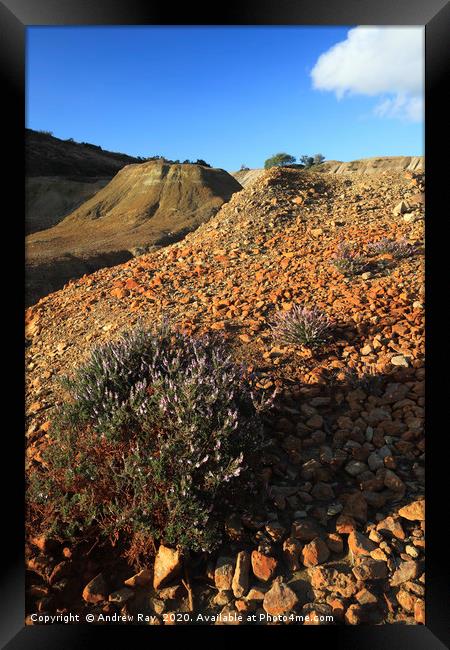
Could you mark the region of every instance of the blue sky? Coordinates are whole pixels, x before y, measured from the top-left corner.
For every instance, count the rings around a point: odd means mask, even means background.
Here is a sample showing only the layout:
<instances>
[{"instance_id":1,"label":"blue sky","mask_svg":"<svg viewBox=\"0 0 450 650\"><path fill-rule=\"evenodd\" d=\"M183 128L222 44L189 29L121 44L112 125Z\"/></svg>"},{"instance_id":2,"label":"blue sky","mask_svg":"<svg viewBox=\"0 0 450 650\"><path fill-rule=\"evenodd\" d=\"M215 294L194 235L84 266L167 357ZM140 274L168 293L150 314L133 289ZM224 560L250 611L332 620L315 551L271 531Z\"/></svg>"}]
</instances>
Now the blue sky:
<instances>
[{"instance_id":1,"label":"blue sky","mask_svg":"<svg viewBox=\"0 0 450 650\"><path fill-rule=\"evenodd\" d=\"M241 166L260 167L271 154L285 151L295 156L322 152L328 159L347 160L380 155L423 155L422 84L421 73L422 57L420 28L394 33L392 28L367 30L348 27L27 27L26 125L30 128L52 131L56 137L91 142L109 150L144 156L163 155L171 159L202 158L214 166L233 171Z\"/></svg>"}]
</instances>

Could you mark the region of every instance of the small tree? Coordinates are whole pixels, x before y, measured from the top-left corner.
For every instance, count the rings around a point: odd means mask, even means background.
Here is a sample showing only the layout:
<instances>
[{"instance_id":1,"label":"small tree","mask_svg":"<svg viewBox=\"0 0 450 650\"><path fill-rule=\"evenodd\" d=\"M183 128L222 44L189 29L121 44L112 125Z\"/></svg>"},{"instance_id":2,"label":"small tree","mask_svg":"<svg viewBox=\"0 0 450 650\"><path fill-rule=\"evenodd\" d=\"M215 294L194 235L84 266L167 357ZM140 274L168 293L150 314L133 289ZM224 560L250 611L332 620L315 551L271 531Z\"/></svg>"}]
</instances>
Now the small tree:
<instances>
[{"instance_id":1,"label":"small tree","mask_svg":"<svg viewBox=\"0 0 450 650\"><path fill-rule=\"evenodd\" d=\"M278 153L266 160L264 166L266 170L272 167L277 166L284 167L295 163L295 157L286 153Z\"/></svg>"},{"instance_id":2,"label":"small tree","mask_svg":"<svg viewBox=\"0 0 450 650\"><path fill-rule=\"evenodd\" d=\"M302 155L299 160L303 164L305 168L310 168L314 163L314 159L312 156L306 155Z\"/></svg>"},{"instance_id":3,"label":"small tree","mask_svg":"<svg viewBox=\"0 0 450 650\"><path fill-rule=\"evenodd\" d=\"M325 156L319 153L318 153L313 156L306 155L302 155L299 159L302 164L303 164L305 168L309 168L313 166L321 163L325 160Z\"/></svg>"}]
</instances>

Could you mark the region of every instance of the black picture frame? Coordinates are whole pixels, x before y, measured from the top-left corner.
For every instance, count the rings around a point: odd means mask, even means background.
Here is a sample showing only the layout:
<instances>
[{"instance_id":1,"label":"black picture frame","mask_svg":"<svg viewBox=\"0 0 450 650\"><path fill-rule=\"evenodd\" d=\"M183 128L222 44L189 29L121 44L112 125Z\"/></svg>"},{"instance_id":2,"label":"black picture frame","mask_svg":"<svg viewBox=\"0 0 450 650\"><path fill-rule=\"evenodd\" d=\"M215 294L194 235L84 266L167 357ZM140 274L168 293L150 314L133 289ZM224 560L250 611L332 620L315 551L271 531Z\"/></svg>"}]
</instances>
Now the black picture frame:
<instances>
[{"instance_id":1,"label":"black picture frame","mask_svg":"<svg viewBox=\"0 0 450 650\"><path fill-rule=\"evenodd\" d=\"M264 632L264 639L278 641L280 634L300 643L327 641L335 648L375 650L385 647L391 650L421 648L437 649L449 646L447 544L443 528L447 515L445 481L448 461L440 449L447 434L445 428L448 384L437 375L439 367L449 368L444 359L449 346L445 320L439 310L446 292L441 294L436 281L445 271L441 261L446 260L445 237L440 236L448 211L448 171L441 155L448 142L448 91L450 4L445 0L279 0L242 0L217 7L186 4L173 13L171 5L153 2L102 0L6 0L0 3L0 65L3 94L3 134L7 146L1 149L7 164L3 189L4 217L5 247L14 252L14 262L3 269L3 297L7 305L3 318L11 328L3 344L13 354L11 363L6 366L7 382L4 410L13 415L12 425L3 424L3 467L12 470L10 476L3 470L2 516L5 526L2 538L0 643L9 650L28 648L39 650L85 648L106 644L111 633L115 642L137 644L181 639L185 642L193 635L217 635L229 642L251 633L253 639ZM426 59L426 106L425 151L427 178L427 323L426 327L427 349L427 425L429 432L426 488L428 532L426 606L426 625L325 626L283 627L246 628L234 627L168 627L160 628L74 625L24 626L24 520L23 363L23 286L20 282L24 259L24 229L21 216L24 212L24 140L25 28L34 25L89 25L155 24L200 25L425 25Z\"/></svg>"}]
</instances>

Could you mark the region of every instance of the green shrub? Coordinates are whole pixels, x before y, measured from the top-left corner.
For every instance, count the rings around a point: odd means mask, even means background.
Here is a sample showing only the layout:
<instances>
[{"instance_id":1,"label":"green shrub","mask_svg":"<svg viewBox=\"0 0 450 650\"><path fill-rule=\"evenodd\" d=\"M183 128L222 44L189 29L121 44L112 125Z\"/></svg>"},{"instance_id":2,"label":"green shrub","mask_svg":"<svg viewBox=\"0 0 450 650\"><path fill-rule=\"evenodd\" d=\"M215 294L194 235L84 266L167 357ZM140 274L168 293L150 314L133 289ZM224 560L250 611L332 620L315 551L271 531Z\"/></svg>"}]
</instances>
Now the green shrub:
<instances>
[{"instance_id":1,"label":"green shrub","mask_svg":"<svg viewBox=\"0 0 450 650\"><path fill-rule=\"evenodd\" d=\"M279 153L275 154L266 160L264 166L265 170L275 166L281 166L281 167L290 165L295 163L295 157L286 153Z\"/></svg>"},{"instance_id":2,"label":"green shrub","mask_svg":"<svg viewBox=\"0 0 450 650\"><path fill-rule=\"evenodd\" d=\"M309 168L314 165L314 157L307 155L302 155L299 160L300 160L301 164L303 164L305 168Z\"/></svg>"},{"instance_id":3,"label":"green shrub","mask_svg":"<svg viewBox=\"0 0 450 650\"><path fill-rule=\"evenodd\" d=\"M299 160L302 165L307 169L315 165L318 165L325 161L325 157L321 153L318 153L313 156L308 155L304 155L300 156Z\"/></svg>"},{"instance_id":4,"label":"green shrub","mask_svg":"<svg viewBox=\"0 0 450 650\"><path fill-rule=\"evenodd\" d=\"M227 500L255 487L255 476L251 467L251 456L263 442L263 412L271 403L252 391L253 378L232 360L221 337L208 335L198 339L181 334L164 324L153 332L137 328L117 341L96 349L72 379L63 380L70 397L61 408L49 432L49 445L43 455L43 466L32 472L29 491L30 521L59 538L91 539L93 535L122 540L125 555L136 562L160 541L196 551L214 549L220 542Z\"/></svg>"}]
</instances>

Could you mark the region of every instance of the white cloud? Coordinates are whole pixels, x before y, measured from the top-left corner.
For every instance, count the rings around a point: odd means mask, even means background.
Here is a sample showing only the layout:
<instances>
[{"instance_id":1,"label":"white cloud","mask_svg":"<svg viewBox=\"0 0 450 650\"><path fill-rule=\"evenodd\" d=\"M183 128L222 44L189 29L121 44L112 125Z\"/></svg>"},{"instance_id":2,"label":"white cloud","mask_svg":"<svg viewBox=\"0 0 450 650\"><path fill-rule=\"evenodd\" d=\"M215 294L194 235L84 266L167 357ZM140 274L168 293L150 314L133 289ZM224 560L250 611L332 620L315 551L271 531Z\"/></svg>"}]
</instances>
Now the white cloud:
<instances>
[{"instance_id":1,"label":"white cloud","mask_svg":"<svg viewBox=\"0 0 450 650\"><path fill-rule=\"evenodd\" d=\"M312 82L315 89L335 92L338 99L351 95L381 96L380 101L375 107L374 112L378 117L393 117L419 122L423 117L424 67L424 30L420 27L356 27L348 32L346 40L338 43L320 56L311 72Z\"/></svg>"}]
</instances>

